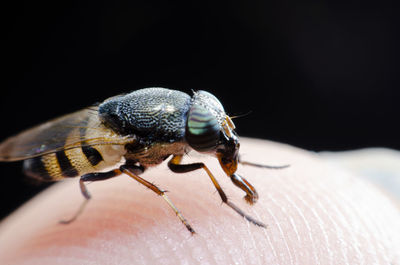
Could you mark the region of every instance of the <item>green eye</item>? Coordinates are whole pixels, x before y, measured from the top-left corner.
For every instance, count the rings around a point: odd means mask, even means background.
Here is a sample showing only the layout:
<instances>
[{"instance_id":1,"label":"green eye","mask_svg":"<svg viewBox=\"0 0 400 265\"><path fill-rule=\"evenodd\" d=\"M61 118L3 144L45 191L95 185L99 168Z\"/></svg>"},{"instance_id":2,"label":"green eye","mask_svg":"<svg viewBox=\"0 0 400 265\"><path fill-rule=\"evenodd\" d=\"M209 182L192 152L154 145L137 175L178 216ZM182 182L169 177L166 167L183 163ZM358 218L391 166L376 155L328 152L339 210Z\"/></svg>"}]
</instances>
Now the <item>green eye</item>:
<instances>
[{"instance_id":1,"label":"green eye","mask_svg":"<svg viewBox=\"0 0 400 265\"><path fill-rule=\"evenodd\" d=\"M186 139L190 146L197 151L202 152L209 151L216 147L220 136L221 127L214 115L211 114L208 110L203 107L199 105L193 105L189 112L186 129Z\"/></svg>"}]
</instances>

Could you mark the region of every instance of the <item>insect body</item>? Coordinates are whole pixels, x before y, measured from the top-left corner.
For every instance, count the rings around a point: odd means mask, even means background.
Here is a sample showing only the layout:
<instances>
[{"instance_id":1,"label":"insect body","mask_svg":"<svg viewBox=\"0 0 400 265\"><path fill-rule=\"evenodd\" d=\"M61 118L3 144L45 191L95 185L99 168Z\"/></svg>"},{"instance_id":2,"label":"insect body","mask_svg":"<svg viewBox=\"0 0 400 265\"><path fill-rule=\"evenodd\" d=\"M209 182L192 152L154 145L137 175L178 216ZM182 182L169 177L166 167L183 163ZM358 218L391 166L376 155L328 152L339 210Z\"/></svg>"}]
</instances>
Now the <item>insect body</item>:
<instances>
[{"instance_id":1,"label":"insect body","mask_svg":"<svg viewBox=\"0 0 400 265\"><path fill-rule=\"evenodd\" d=\"M84 182L103 180L117 176L124 173L136 180L164 198L190 232L195 233L187 221L162 190L139 176L149 167L157 165L172 155L167 165L173 172L182 173L204 168L216 188L223 202L253 224L264 227L264 224L247 215L229 200L211 172L204 163L181 164L182 156L191 149L212 155L216 157L225 173L229 176L234 184L246 192L245 200L251 204L257 201L258 195L253 186L235 172L239 161L239 143L232 120L226 115L223 107L216 97L206 91L198 91L191 97L187 94L179 91L162 88L146 88L108 99L94 107L84 109L48 122L9 138L0 144L0 161L10 161L25 160L23 166L25 174L35 178L51 181L80 176L80 188L85 200L77 213L69 220L62 222L69 223L79 215L90 198ZM99 172L107 167L115 166L123 157L125 161L122 166L107 172Z\"/></svg>"}]
</instances>

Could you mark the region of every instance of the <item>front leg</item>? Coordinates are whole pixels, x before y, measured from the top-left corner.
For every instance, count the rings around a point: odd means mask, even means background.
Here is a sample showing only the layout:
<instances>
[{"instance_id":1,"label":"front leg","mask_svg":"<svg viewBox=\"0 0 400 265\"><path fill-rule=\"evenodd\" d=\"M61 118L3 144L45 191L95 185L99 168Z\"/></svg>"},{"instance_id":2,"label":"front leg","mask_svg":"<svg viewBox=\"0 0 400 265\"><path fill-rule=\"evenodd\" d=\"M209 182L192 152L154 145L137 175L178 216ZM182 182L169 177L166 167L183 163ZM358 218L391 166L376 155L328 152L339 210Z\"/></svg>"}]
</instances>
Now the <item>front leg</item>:
<instances>
[{"instance_id":1,"label":"front leg","mask_svg":"<svg viewBox=\"0 0 400 265\"><path fill-rule=\"evenodd\" d=\"M236 205L229 201L225 193L219 184L216 179L208 168L204 163L180 164L182 159L182 155L174 155L168 163L169 168L176 173L184 173L196 170L201 168L204 169L210 178L214 186L217 190L223 202L237 212L237 213L250 222L258 226L267 227L263 223L257 220L246 214L239 208ZM232 181L239 187L242 188L242 185L238 185L231 176Z\"/></svg>"},{"instance_id":2,"label":"front leg","mask_svg":"<svg viewBox=\"0 0 400 265\"><path fill-rule=\"evenodd\" d=\"M241 155L239 155L238 158L238 163L239 163L243 165L247 165L255 167L270 169L283 169L288 167L291 165L284 165L274 166L262 164L247 161L243 161Z\"/></svg>"},{"instance_id":3,"label":"front leg","mask_svg":"<svg viewBox=\"0 0 400 265\"><path fill-rule=\"evenodd\" d=\"M246 192L246 196L243 198L250 204L251 204L255 203L258 199L258 194L255 188L243 177L235 173L234 173L230 176L233 183L244 191ZM256 163L251 162L242 160L240 154L238 157L238 163L255 167L270 169L283 169L289 167L289 165L275 166L268 165Z\"/></svg>"},{"instance_id":4,"label":"front leg","mask_svg":"<svg viewBox=\"0 0 400 265\"><path fill-rule=\"evenodd\" d=\"M220 195L223 202L227 202L226 196L225 194L209 170L204 164L205 163L180 164L181 160L182 160L182 156L175 156L169 161L168 165L171 170L176 173L184 173L196 170L202 168L205 170L212 180L217 190ZM254 204L258 199L258 194L256 190L246 179L239 175L234 172L230 177L232 182L246 193L246 196L243 198L250 204Z\"/></svg>"},{"instance_id":5,"label":"front leg","mask_svg":"<svg viewBox=\"0 0 400 265\"><path fill-rule=\"evenodd\" d=\"M230 177L232 182L238 187L244 191L246 192L246 194L244 198L246 202L250 204L254 204L258 199L259 197L257 192L255 188L243 177L235 173L233 173Z\"/></svg>"}]
</instances>

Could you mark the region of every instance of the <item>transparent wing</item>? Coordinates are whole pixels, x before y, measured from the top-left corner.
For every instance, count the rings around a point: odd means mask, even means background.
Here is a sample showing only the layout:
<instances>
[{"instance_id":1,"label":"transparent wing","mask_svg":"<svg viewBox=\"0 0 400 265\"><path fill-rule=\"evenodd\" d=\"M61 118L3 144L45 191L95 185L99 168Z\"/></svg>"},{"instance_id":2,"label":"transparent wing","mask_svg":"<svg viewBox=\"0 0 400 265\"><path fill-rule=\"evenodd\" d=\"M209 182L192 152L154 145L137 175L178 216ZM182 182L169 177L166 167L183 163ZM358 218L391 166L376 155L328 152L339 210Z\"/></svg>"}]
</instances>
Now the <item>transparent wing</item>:
<instances>
[{"instance_id":1,"label":"transparent wing","mask_svg":"<svg viewBox=\"0 0 400 265\"><path fill-rule=\"evenodd\" d=\"M135 140L132 136L122 136L110 129L104 126L99 120L96 107L84 109L49 121L40 125L24 131L17 135L9 138L0 144L0 161L13 161L22 160L62 150L70 149L82 146L105 145L124 145Z\"/></svg>"}]
</instances>

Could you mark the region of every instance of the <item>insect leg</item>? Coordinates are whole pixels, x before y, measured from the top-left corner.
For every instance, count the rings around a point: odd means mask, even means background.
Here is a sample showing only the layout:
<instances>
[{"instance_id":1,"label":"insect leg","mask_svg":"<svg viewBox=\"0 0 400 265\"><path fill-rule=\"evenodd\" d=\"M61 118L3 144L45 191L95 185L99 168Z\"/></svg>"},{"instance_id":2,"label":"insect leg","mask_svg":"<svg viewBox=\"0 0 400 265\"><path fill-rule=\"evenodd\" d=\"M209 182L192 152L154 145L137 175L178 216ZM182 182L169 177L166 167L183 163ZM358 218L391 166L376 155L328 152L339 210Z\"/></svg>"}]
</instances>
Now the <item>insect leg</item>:
<instances>
[{"instance_id":1,"label":"insect leg","mask_svg":"<svg viewBox=\"0 0 400 265\"><path fill-rule=\"evenodd\" d=\"M204 169L210 178L213 184L217 190L223 202L226 204L248 221L258 226L262 227L266 227L266 225L243 212L241 209L231 202L228 199L225 193L219 184L216 179L208 168L204 163L181 164L182 157L181 155L177 155L172 157L172 158L168 163L169 168L174 172L179 173L183 173L193 171L201 168Z\"/></svg>"},{"instance_id":2,"label":"insect leg","mask_svg":"<svg viewBox=\"0 0 400 265\"><path fill-rule=\"evenodd\" d=\"M232 181L235 185L241 189L246 192L246 196L244 198L249 204L253 204L259 199L258 194L256 190L246 179L239 175L235 173L233 173L230 177Z\"/></svg>"},{"instance_id":3,"label":"insect leg","mask_svg":"<svg viewBox=\"0 0 400 265\"><path fill-rule=\"evenodd\" d=\"M247 165L257 167L271 169L283 169L288 167L291 165L274 166L267 165L256 163L245 161L241 160L241 156L239 154L238 159L238 163L242 164L243 165Z\"/></svg>"},{"instance_id":4,"label":"insect leg","mask_svg":"<svg viewBox=\"0 0 400 265\"><path fill-rule=\"evenodd\" d=\"M60 221L61 224L68 224L76 220L78 216L82 213L87 204L91 198L91 196L86 187L84 182L95 181L105 180L119 175L122 173L119 169L116 169L111 171L105 172L89 173L84 175L80 177L79 183L81 192L85 199L80 206L77 212L69 219Z\"/></svg>"},{"instance_id":5,"label":"insect leg","mask_svg":"<svg viewBox=\"0 0 400 265\"><path fill-rule=\"evenodd\" d=\"M123 165L120 167L120 171L126 174L137 181L145 186L154 192L158 195L162 196L162 197L168 204L170 206L181 221L192 234L196 233L195 232L186 219L179 210L172 202L167 196L165 191L160 189L155 185L137 175L140 173L140 167L135 165ZM143 173L143 168L142 171Z\"/></svg>"}]
</instances>

